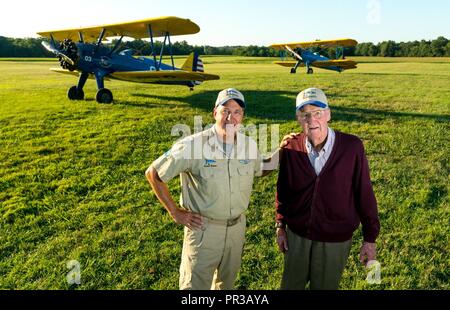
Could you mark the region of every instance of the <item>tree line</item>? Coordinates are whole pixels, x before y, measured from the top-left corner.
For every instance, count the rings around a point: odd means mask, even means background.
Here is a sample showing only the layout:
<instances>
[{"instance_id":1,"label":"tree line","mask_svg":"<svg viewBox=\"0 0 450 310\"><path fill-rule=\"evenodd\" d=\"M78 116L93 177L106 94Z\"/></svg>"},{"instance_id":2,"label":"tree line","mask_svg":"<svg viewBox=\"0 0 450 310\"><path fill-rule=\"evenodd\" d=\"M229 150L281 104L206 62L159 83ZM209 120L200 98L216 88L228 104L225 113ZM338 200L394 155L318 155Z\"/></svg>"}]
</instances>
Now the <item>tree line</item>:
<instances>
[{"instance_id":1,"label":"tree line","mask_svg":"<svg viewBox=\"0 0 450 310\"><path fill-rule=\"evenodd\" d=\"M446 38L441 36L434 40L426 40L406 42L384 41L377 44L371 43L359 43L356 47L345 48L344 53L348 56L370 56L393 57L450 57L450 41ZM280 52L269 47L252 45L248 46L225 46L219 47L190 45L185 41L181 41L172 43L171 48L173 55L186 55L193 51L201 55L230 55L243 56L264 57L279 56ZM9 38L0 36L0 57L49 57L53 55L42 47L41 42L45 39L39 38ZM151 49L150 45L147 41L139 40L136 40L123 43L122 49L129 48L134 50L136 55L151 55ZM334 59L336 55L336 48L328 48L328 49L316 47L312 50ZM162 46L162 42L156 41L155 46L156 54L159 54ZM170 49L166 44L165 50L167 54ZM113 40L111 47L115 42Z\"/></svg>"}]
</instances>

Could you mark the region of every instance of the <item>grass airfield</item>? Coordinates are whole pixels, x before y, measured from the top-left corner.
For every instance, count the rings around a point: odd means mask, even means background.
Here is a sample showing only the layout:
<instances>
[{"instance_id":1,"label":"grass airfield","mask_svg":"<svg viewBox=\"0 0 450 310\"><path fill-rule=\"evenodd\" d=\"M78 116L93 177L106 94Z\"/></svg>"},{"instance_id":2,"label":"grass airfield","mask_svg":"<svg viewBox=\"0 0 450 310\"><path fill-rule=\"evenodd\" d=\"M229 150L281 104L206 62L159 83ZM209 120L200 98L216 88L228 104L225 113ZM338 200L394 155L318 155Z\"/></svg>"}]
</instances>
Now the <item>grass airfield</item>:
<instances>
[{"instance_id":1,"label":"grass airfield","mask_svg":"<svg viewBox=\"0 0 450 310\"><path fill-rule=\"evenodd\" d=\"M370 285L365 281L367 272L358 261L361 233L355 233L352 250L341 284L341 289L450 289L449 161L450 155L450 58L388 58L350 57L359 62L357 69L340 73L316 69L314 75L306 75L303 67L295 74L289 74L289 69L273 65L271 58L203 56L206 72L220 74L221 80L204 83L191 92L187 87L139 84L116 81L104 82L113 93L115 102L109 106L95 102L96 84L91 79L84 88L86 100L70 102L66 97L67 88L76 84L76 78L49 72L48 67L58 67L57 61L42 59L0 59L0 289L177 289L183 229L174 223L149 189L143 173L151 162L166 151L180 137L170 135L174 124L187 124L193 132L194 116L202 116L204 126L213 122L211 112L218 90L234 86L245 94L248 106L244 125L279 125L280 136L300 129L294 117L297 92L309 87L321 87L328 96L332 112L331 128L359 136L364 141L381 220L381 232L377 242L378 260L381 264L381 284ZM239 289L278 289L284 261L275 244L274 201L277 172L268 177L256 180L247 216L246 242L241 270L235 286ZM69 285L66 278L70 259L80 262L81 285ZM174 179L168 184L174 197L179 198L179 179ZM177 56L175 65L181 65L185 58Z\"/></svg>"}]
</instances>

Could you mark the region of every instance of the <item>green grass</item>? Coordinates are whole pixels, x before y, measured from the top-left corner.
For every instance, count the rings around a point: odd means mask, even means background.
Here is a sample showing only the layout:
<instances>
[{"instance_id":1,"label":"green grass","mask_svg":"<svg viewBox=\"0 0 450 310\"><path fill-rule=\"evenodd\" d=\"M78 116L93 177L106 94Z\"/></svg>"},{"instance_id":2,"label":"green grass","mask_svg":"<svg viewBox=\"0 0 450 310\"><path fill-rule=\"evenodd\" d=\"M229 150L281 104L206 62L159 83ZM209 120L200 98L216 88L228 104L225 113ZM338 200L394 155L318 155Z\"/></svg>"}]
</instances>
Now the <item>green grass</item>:
<instances>
[{"instance_id":1,"label":"green grass","mask_svg":"<svg viewBox=\"0 0 450 310\"><path fill-rule=\"evenodd\" d=\"M67 89L76 83L74 78L49 72L48 67L57 65L46 60L20 61L9 59L0 63L0 289L177 289L183 227L175 225L150 190L144 176L144 170L178 138L170 135L174 124L187 124L192 127L195 114L202 116L205 124L211 122L211 110L218 91L227 87L236 87L244 93L249 104L245 124L279 124L281 135L300 130L293 117L295 97L300 90L312 86L324 88L332 107L332 128L357 135L363 139L368 157L381 220L381 232L378 241L378 258L382 267L382 285L369 285L365 282L366 272L357 260L361 237L360 230L355 235L351 254L342 282L342 289L450 289L449 229L449 180L450 62L448 58L416 58L412 59L358 58L358 69L339 74L317 69L313 75L306 75L303 69L291 76L288 69L271 64L272 58L204 57L207 72L220 74L221 80L204 83L191 92L186 87L149 85L112 81L105 84L114 92L115 104L101 105L95 102L95 83L90 80L85 88L86 101L72 102L65 98ZM256 180L248 213L248 226L242 266L236 285L241 289L278 289L282 271L282 256L276 249L273 224L276 172L268 177ZM81 286L71 286L66 282L67 264L72 259L81 263ZM173 195L178 199L180 182L176 179L169 183ZM183 58L175 58L178 65L183 62Z\"/></svg>"}]
</instances>

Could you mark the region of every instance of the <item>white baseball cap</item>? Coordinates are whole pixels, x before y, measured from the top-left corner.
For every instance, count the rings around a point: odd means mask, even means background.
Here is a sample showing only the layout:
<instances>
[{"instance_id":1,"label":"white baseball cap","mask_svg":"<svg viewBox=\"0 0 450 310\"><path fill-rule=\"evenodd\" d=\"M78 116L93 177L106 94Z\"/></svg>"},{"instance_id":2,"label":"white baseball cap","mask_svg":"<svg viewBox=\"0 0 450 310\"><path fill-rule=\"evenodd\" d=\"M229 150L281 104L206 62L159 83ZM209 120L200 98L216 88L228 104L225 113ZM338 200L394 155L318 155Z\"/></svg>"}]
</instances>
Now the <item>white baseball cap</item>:
<instances>
[{"instance_id":1,"label":"white baseball cap","mask_svg":"<svg viewBox=\"0 0 450 310\"><path fill-rule=\"evenodd\" d=\"M228 88L219 92L217 99L215 103L215 107L226 104L226 102L227 102L232 99L236 101L242 108L246 108L245 101L243 94L237 90L233 88Z\"/></svg>"},{"instance_id":2,"label":"white baseball cap","mask_svg":"<svg viewBox=\"0 0 450 310\"><path fill-rule=\"evenodd\" d=\"M309 88L302 91L297 95L296 102L296 111L300 110L302 108L306 105L313 105L322 108L327 108L329 107L327 99L325 94L321 89L315 88Z\"/></svg>"}]
</instances>

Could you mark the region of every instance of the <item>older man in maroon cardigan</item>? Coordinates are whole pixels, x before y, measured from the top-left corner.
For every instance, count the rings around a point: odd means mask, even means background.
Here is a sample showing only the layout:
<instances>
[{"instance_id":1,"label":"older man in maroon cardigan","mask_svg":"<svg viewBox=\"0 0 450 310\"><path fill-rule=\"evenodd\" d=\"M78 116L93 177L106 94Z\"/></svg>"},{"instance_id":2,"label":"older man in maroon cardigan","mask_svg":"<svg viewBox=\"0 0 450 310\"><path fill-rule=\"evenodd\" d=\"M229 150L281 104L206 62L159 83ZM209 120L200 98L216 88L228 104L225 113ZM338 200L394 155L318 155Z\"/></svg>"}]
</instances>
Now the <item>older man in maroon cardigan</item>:
<instances>
[{"instance_id":1,"label":"older man in maroon cardigan","mask_svg":"<svg viewBox=\"0 0 450 310\"><path fill-rule=\"evenodd\" d=\"M281 289L305 289L309 281L310 289L338 289L340 280L349 255L353 233L361 222L364 240L360 252L360 259L363 264L376 258L375 241L379 233L380 226L378 217L377 204L370 180L368 164L361 140L355 136L339 132L327 127L331 116L326 96L321 89L309 88L298 94L296 103L297 119L303 130L301 134L294 135L289 138L281 153L280 168L277 185L276 212L277 241L279 248L285 255L284 271L281 285Z\"/></svg>"}]
</instances>

